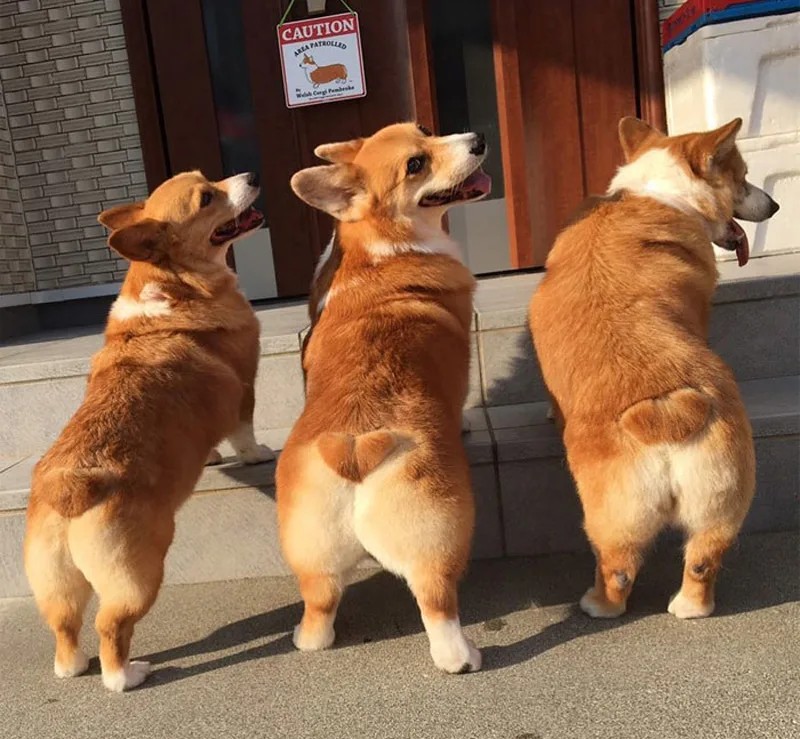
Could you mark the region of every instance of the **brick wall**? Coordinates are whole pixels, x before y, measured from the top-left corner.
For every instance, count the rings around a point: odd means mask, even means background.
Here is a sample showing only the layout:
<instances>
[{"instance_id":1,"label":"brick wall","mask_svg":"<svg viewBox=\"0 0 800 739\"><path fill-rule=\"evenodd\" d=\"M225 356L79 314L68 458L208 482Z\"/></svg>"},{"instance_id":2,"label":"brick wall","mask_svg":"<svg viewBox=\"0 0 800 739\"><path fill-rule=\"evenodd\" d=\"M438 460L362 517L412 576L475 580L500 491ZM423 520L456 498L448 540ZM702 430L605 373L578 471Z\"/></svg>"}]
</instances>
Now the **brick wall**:
<instances>
[{"instance_id":1,"label":"brick wall","mask_svg":"<svg viewBox=\"0 0 800 739\"><path fill-rule=\"evenodd\" d=\"M0 222L4 231L0 246L0 269L10 275L10 280L0 275L0 294L117 282L124 276L124 264L106 247L104 230L96 221L98 213L106 206L146 196L146 186L118 0L0 0L0 167L15 168L16 184L0 189Z\"/></svg>"},{"instance_id":2,"label":"brick wall","mask_svg":"<svg viewBox=\"0 0 800 739\"><path fill-rule=\"evenodd\" d=\"M15 166L13 147L2 94L2 87L0 87L0 294L26 292L34 289L34 279L30 253L24 221L19 184Z\"/></svg>"}]
</instances>

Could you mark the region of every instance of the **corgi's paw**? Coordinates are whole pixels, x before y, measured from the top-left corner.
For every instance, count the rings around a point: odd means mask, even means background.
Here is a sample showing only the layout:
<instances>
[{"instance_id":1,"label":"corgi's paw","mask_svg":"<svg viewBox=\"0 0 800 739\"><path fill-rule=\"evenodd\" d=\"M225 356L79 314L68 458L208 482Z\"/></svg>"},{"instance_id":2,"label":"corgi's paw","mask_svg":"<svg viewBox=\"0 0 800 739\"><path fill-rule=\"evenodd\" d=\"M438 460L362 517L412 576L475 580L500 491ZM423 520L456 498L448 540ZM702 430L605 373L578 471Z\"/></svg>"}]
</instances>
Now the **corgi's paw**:
<instances>
[{"instance_id":1,"label":"corgi's paw","mask_svg":"<svg viewBox=\"0 0 800 739\"><path fill-rule=\"evenodd\" d=\"M581 609L588 615L593 618L614 618L620 616L626 612L626 602L615 604L610 602L602 595L598 595L594 586L584 594L579 603Z\"/></svg>"},{"instance_id":2,"label":"corgi's paw","mask_svg":"<svg viewBox=\"0 0 800 739\"><path fill-rule=\"evenodd\" d=\"M470 433L472 429L472 425L470 419L467 417L462 415L461 424L461 433L463 434Z\"/></svg>"},{"instance_id":3,"label":"corgi's paw","mask_svg":"<svg viewBox=\"0 0 800 739\"><path fill-rule=\"evenodd\" d=\"M264 445L254 444L254 445L241 449L237 451L237 457L243 464L257 464L271 461L275 459L275 453L268 447Z\"/></svg>"},{"instance_id":4,"label":"corgi's paw","mask_svg":"<svg viewBox=\"0 0 800 739\"><path fill-rule=\"evenodd\" d=\"M698 603L686 597L680 590L671 600L668 607L668 612L677 617L683 619L690 619L703 618L712 614L716 605L713 600L707 604Z\"/></svg>"},{"instance_id":5,"label":"corgi's paw","mask_svg":"<svg viewBox=\"0 0 800 739\"><path fill-rule=\"evenodd\" d=\"M104 671L102 675L103 684L110 690L114 692L122 692L138 686L143 683L150 671L150 663L142 661L130 661L120 670L109 672Z\"/></svg>"},{"instance_id":6,"label":"corgi's paw","mask_svg":"<svg viewBox=\"0 0 800 739\"><path fill-rule=\"evenodd\" d=\"M209 453L205 463L207 466L220 464L223 460L221 453L216 449L212 449Z\"/></svg>"},{"instance_id":7,"label":"corgi's paw","mask_svg":"<svg viewBox=\"0 0 800 739\"><path fill-rule=\"evenodd\" d=\"M466 638L457 619L443 621L436 624L426 624L430 645L430 653L436 667L451 674L458 674L479 671L482 663L481 653L470 640Z\"/></svg>"},{"instance_id":8,"label":"corgi's paw","mask_svg":"<svg viewBox=\"0 0 800 739\"><path fill-rule=\"evenodd\" d=\"M65 678L74 677L83 674L88 668L89 661L82 649L78 647L74 652L72 660L69 664L65 664L59 663L57 659L54 663L54 672L56 677L61 678Z\"/></svg>"},{"instance_id":9,"label":"corgi's paw","mask_svg":"<svg viewBox=\"0 0 800 739\"><path fill-rule=\"evenodd\" d=\"M302 651L317 651L327 649L333 645L335 638L335 631L332 625L326 628L313 631L307 628L303 628L302 623L295 627L293 635L293 642L296 648Z\"/></svg>"}]
</instances>

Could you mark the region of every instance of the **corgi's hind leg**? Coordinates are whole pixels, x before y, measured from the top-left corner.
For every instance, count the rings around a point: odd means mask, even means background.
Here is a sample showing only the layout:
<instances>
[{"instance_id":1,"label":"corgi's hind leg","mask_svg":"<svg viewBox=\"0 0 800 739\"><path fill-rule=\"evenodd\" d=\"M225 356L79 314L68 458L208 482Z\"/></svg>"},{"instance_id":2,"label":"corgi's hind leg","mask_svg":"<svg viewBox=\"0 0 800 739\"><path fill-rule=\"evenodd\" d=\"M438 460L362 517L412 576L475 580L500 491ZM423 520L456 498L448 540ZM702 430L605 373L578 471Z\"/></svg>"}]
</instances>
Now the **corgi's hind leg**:
<instances>
[{"instance_id":1,"label":"corgi's hind leg","mask_svg":"<svg viewBox=\"0 0 800 739\"><path fill-rule=\"evenodd\" d=\"M344 589L344 579L340 574L320 573L297 573L299 587L304 603L304 612L301 622L295 628L293 635L293 643L300 651L315 651L329 648L335 640L334 622Z\"/></svg>"},{"instance_id":2,"label":"corgi's hind leg","mask_svg":"<svg viewBox=\"0 0 800 739\"><path fill-rule=\"evenodd\" d=\"M580 600L580 608L593 618L612 618L620 616L626 611L628 598L641 565L646 544L614 543L603 541L602 543L593 542L596 559L595 581Z\"/></svg>"},{"instance_id":3,"label":"corgi's hind leg","mask_svg":"<svg viewBox=\"0 0 800 739\"><path fill-rule=\"evenodd\" d=\"M88 668L88 659L78 644L85 607L91 595L91 586L72 560L67 544L66 534L68 522L53 512L46 515L46 521L30 519L25 542L25 570L39 610L55 636L54 674L60 678L72 677L82 674Z\"/></svg>"},{"instance_id":4,"label":"corgi's hind leg","mask_svg":"<svg viewBox=\"0 0 800 739\"><path fill-rule=\"evenodd\" d=\"M110 523L94 508L72 524L70 531L70 546L74 559L99 596L100 604L95 623L100 640L100 659L103 684L112 691L119 692L135 687L142 683L149 673L149 663L129 661L130 647L135 625L150 609L156 598L163 578L165 556L174 532L174 523L169 514L164 514L153 523L152 513L135 520L129 519Z\"/></svg>"},{"instance_id":5,"label":"corgi's hind leg","mask_svg":"<svg viewBox=\"0 0 800 739\"><path fill-rule=\"evenodd\" d=\"M706 530L690 535L686 545L683 578L680 590L674 595L669 604L668 611L677 617L685 619L707 617L715 610L715 597L714 597L716 578L721 566L723 556L735 539L738 527L723 526Z\"/></svg>"},{"instance_id":6,"label":"corgi's hind leg","mask_svg":"<svg viewBox=\"0 0 800 739\"><path fill-rule=\"evenodd\" d=\"M575 476L584 514L584 527L596 557L595 581L579 602L582 610L594 618L612 618L622 615L626 611L628 599L648 548L657 534L668 522L672 504L668 489L664 483L660 461L655 459L646 475L633 479L619 469L625 469L625 464L603 464L580 470Z\"/></svg>"},{"instance_id":7,"label":"corgi's hind leg","mask_svg":"<svg viewBox=\"0 0 800 739\"><path fill-rule=\"evenodd\" d=\"M464 634L461 627L458 610L457 577L434 567L425 566L409 574L407 578L408 583L417 601L430 646L430 653L436 667L448 673L462 673L479 671L481 667L481 653Z\"/></svg>"}]
</instances>

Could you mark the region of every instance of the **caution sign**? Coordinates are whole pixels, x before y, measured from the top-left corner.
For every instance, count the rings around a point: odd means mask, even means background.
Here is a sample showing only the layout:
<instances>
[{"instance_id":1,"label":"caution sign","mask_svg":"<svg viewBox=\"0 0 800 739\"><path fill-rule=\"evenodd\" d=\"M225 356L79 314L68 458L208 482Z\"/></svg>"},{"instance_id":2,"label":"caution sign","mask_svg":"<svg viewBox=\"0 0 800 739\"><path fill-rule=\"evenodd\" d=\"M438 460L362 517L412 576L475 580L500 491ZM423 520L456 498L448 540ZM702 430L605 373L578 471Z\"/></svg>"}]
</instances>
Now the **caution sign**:
<instances>
[{"instance_id":1,"label":"caution sign","mask_svg":"<svg viewBox=\"0 0 800 739\"><path fill-rule=\"evenodd\" d=\"M355 12L334 15L280 24L277 28L281 59L286 103L289 108L318 104L363 97L366 93L358 17Z\"/></svg>"}]
</instances>

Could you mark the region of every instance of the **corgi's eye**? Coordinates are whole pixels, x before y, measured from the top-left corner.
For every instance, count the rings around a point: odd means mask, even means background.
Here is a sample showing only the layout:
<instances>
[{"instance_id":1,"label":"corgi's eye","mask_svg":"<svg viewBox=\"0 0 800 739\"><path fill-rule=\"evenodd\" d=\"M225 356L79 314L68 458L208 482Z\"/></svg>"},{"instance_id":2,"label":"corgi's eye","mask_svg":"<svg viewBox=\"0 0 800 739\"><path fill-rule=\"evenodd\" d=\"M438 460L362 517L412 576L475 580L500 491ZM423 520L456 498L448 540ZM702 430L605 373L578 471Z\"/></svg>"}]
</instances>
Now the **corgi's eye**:
<instances>
[{"instance_id":1,"label":"corgi's eye","mask_svg":"<svg viewBox=\"0 0 800 739\"><path fill-rule=\"evenodd\" d=\"M417 127L420 132L427 137L432 136L432 133L430 129L421 124L417 124Z\"/></svg>"},{"instance_id":2,"label":"corgi's eye","mask_svg":"<svg viewBox=\"0 0 800 739\"><path fill-rule=\"evenodd\" d=\"M203 191L202 195L201 193L200 207L203 208L209 205L212 201L213 197L213 193L210 191Z\"/></svg>"},{"instance_id":3,"label":"corgi's eye","mask_svg":"<svg viewBox=\"0 0 800 739\"><path fill-rule=\"evenodd\" d=\"M425 156L416 156L411 158L407 162L407 174L412 175L420 172L424 168L425 162Z\"/></svg>"}]
</instances>

